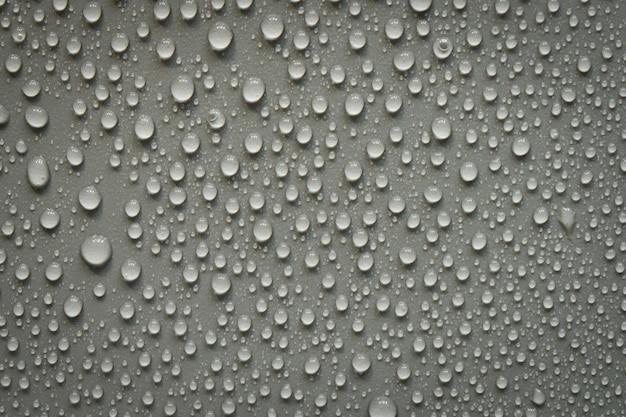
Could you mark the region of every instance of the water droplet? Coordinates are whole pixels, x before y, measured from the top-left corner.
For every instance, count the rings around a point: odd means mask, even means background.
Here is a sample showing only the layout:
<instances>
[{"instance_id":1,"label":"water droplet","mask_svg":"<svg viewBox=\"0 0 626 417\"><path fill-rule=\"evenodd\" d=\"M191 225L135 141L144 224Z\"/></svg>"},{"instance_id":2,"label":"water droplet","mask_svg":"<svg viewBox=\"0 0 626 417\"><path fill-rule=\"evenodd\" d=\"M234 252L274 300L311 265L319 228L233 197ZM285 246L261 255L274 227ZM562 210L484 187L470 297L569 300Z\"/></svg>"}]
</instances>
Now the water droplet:
<instances>
[{"instance_id":1,"label":"water droplet","mask_svg":"<svg viewBox=\"0 0 626 417\"><path fill-rule=\"evenodd\" d=\"M134 259L128 258L122 263L121 270L121 275L124 281L128 283L133 283L137 281L140 277L142 268L140 263Z\"/></svg>"},{"instance_id":2,"label":"water droplet","mask_svg":"<svg viewBox=\"0 0 626 417\"><path fill-rule=\"evenodd\" d=\"M344 172L345 178L350 182L355 182L361 179L363 173L363 169L361 165L358 161L350 161L345 165Z\"/></svg>"},{"instance_id":3,"label":"water droplet","mask_svg":"<svg viewBox=\"0 0 626 417\"><path fill-rule=\"evenodd\" d=\"M582 74L586 74L587 73L591 70L592 62L589 56L580 56L577 62L577 68Z\"/></svg>"},{"instance_id":4,"label":"water droplet","mask_svg":"<svg viewBox=\"0 0 626 417\"><path fill-rule=\"evenodd\" d=\"M130 42L128 36L124 33L117 33L112 37L111 42L111 47L113 51L120 54L124 52L128 49Z\"/></svg>"},{"instance_id":5,"label":"water droplet","mask_svg":"<svg viewBox=\"0 0 626 417\"><path fill-rule=\"evenodd\" d=\"M531 397L531 400L535 405L540 406L544 404L546 400L546 396L545 395L542 391L536 388L535 388Z\"/></svg>"},{"instance_id":6,"label":"water droplet","mask_svg":"<svg viewBox=\"0 0 626 417\"><path fill-rule=\"evenodd\" d=\"M543 225L548 222L549 217L549 213L548 209L544 206L541 206L536 208L533 214L533 219L536 225Z\"/></svg>"},{"instance_id":7,"label":"water droplet","mask_svg":"<svg viewBox=\"0 0 626 417\"><path fill-rule=\"evenodd\" d=\"M92 184L81 189L78 196L79 203L84 210L91 211L96 210L100 206L102 199L100 192Z\"/></svg>"},{"instance_id":8,"label":"water droplet","mask_svg":"<svg viewBox=\"0 0 626 417\"><path fill-rule=\"evenodd\" d=\"M478 174L478 167L474 162L470 161L466 161L461 165L460 170L460 175L463 181L469 183L473 182L477 178Z\"/></svg>"},{"instance_id":9,"label":"water droplet","mask_svg":"<svg viewBox=\"0 0 626 417\"><path fill-rule=\"evenodd\" d=\"M25 119L27 123L31 128L36 129L41 129L47 126L49 119L48 112L44 108L37 106L29 106L25 112Z\"/></svg>"},{"instance_id":10,"label":"water droplet","mask_svg":"<svg viewBox=\"0 0 626 417\"><path fill-rule=\"evenodd\" d=\"M159 59L163 61L167 61L171 59L174 55L176 51L176 45L173 39L169 38L162 38L157 44L156 51Z\"/></svg>"},{"instance_id":11,"label":"water droplet","mask_svg":"<svg viewBox=\"0 0 626 417\"><path fill-rule=\"evenodd\" d=\"M256 241L260 243L264 243L270 240L272 236L273 232L272 226L270 222L266 220L262 219L257 221L254 225L253 229L253 233Z\"/></svg>"},{"instance_id":12,"label":"water droplet","mask_svg":"<svg viewBox=\"0 0 626 417\"><path fill-rule=\"evenodd\" d=\"M432 5L432 0L409 0L409 4L412 9L416 12L421 13L428 11Z\"/></svg>"},{"instance_id":13,"label":"water droplet","mask_svg":"<svg viewBox=\"0 0 626 417\"><path fill-rule=\"evenodd\" d=\"M171 93L173 98L175 102L180 103L186 103L191 100L194 94L195 90L195 86L193 80L190 76L184 75L178 75L172 82L170 88Z\"/></svg>"},{"instance_id":14,"label":"water droplet","mask_svg":"<svg viewBox=\"0 0 626 417\"><path fill-rule=\"evenodd\" d=\"M208 35L208 39L211 47L214 51L219 52L224 51L229 48L233 40L233 32L227 24L223 22L215 22L209 30Z\"/></svg>"},{"instance_id":15,"label":"water droplet","mask_svg":"<svg viewBox=\"0 0 626 417\"><path fill-rule=\"evenodd\" d=\"M487 236L485 233L481 232L476 232L472 238L471 243L472 248L476 251L480 251L484 249L486 247L487 243Z\"/></svg>"},{"instance_id":16,"label":"water droplet","mask_svg":"<svg viewBox=\"0 0 626 417\"><path fill-rule=\"evenodd\" d=\"M190 21L194 20L197 15L198 11L198 5L196 0L185 0L180 3L179 10L182 18L186 21Z\"/></svg>"},{"instance_id":17,"label":"water droplet","mask_svg":"<svg viewBox=\"0 0 626 417\"><path fill-rule=\"evenodd\" d=\"M50 172L47 161L45 160L43 156L36 156L30 160L28 164L27 173L28 181L30 185L34 190L38 191L46 188L50 181Z\"/></svg>"},{"instance_id":18,"label":"water droplet","mask_svg":"<svg viewBox=\"0 0 626 417\"><path fill-rule=\"evenodd\" d=\"M200 147L200 139L196 133L190 132L185 135L182 139L181 144L184 151L187 155L193 155L197 152Z\"/></svg>"},{"instance_id":19,"label":"water droplet","mask_svg":"<svg viewBox=\"0 0 626 417\"><path fill-rule=\"evenodd\" d=\"M92 2L87 3L83 9L83 16L88 23L93 24L98 23L102 15L102 8L99 2L92 1Z\"/></svg>"},{"instance_id":20,"label":"water droplet","mask_svg":"<svg viewBox=\"0 0 626 417\"><path fill-rule=\"evenodd\" d=\"M246 103L251 104L255 104L259 102L263 97L265 93L265 84L260 78L256 77L249 77L244 83L242 89L242 94L244 99Z\"/></svg>"},{"instance_id":21,"label":"water droplet","mask_svg":"<svg viewBox=\"0 0 626 417\"><path fill-rule=\"evenodd\" d=\"M415 54L411 51L401 51L394 55L393 60L393 64L396 70L403 73L408 71L412 69L415 63ZM411 84L408 86L411 87ZM415 88L412 89L415 90Z\"/></svg>"},{"instance_id":22,"label":"water droplet","mask_svg":"<svg viewBox=\"0 0 626 417\"><path fill-rule=\"evenodd\" d=\"M267 14L263 19L261 25L261 30L264 37L267 41L275 41L279 39L282 35L284 31L285 26L283 20L279 15L273 14Z\"/></svg>"},{"instance_id":23,"label":"water droplet","mask_svg":"<svg viewBox=\"0 0 626 417\"><path fill-rule=\"evenodd\" d=\"M57 262L52 262L51 264L46 267L45 272L44 274L47 280L52 283L56 282L62 278L63 274L63 269L62 265Z\"/></svg>"},{"instance_id":24,"label":"water droplet","mask_svg":"<svg viewBox=\"0 0 626 417\"><path fill-rule=\"evenodd\" d=\"M352 366L354 370L357 374L364 374L370 369L371 365L371 360L366 353L359 352L353 355L352 362Z\"/></svg>"},{"instance_id":25,"label":"water droplet","mask_svg":"<svg viewBox=\"0 0 626 417\"><path fill-rule=\"evenodd\" d=\"M386 396L379 396L374 398L370 401L368 409L369 417L397 417L397 407L394 401L390 398Z\"/></svg>"},{"instance_id":26,"label":"water droplet","mask_svg":"<svg viewBox=\"0 0 626 417\"><path fill-rule=\"evenodd\" d=\"M65 300L63 308L65 314L69 319L73 319L78 317L81 313L83 309L83 302L77 295L71 295Z\"/></svg>"},{"instance_id":27,"label":"water droplet","mask_svg":"<svg viewBox=\"0 0 626 417\"><path fill-rule=\"evenodd\" d=\"M84 261L91 266L96 267L101 267L108 263L112 255L112 247L109 239L101 235L93 235L84 239L79 250Z\"/></svg>"},{"instance_id":28,"label":"water droplet","mask_svg":"<svg viewBox=\"0 0 626 417\"><path fill-rule=\"evenodd\" d=\"M354 117L359 116L362 112L364 108L365 102L363 98L360 94L356 93L352 93L347 96L345 101L345 105L344 105L346 113L350 116Z\"/></svg>"},{"instance_id":29,"label":"water droplet","mask_svg":"<svg viewBox=\"0 0 626 417\"><path fill-rule=\"evenodd\" d=\"M389 40L394 41L399 40L402 36L404 32L404 26L401 20L396 18L390 18L385 24L385 34Z\"/></svg>"},{"instance_id":30,"label":"water droplet","mask_svg":"<svg viewBox=\"0 0 626 417\"><path fill-rule=\"evenodd\" d=\"M136 136L139 140L144 141L148 140L152 138L155 132L155 125L153 120L151 116L144 114L138 116L135 122L134 127L134 131Z\"/></svg>"},{"instance_id":31,"label":"water droplet","mask_svg":"<svg viewBox=\"0 0 626 417\"><path fill-rule=\"evenodd\" d=\"M572 233L575 223L575 211L568 207L561 207L560 212L559 221L560 223L568 234Z\"/></svg>"},{"instance_id":32,"label":"water droplet","mask_svg":"<svg viewBox=\"0 0 626 417\"><path fill-rule=\"evenodd\" d=\"M449 139L452 133L452 126L450 121L447 117L441 116L434 119L431 125L431 129L433 134L436 139L441 140L445 140Z\"/></svg>"},{"instance_id":33,"label":"water droplet","mask_svg":"<svg viewBox=\"0 0 626 417\"><path fill-rule=\"evenodd\" d=\"M445 38L440 38L436 40L433 44L433 52L436 58L441 60L446 59L452 54L454 48L452 43L449 38L443 37Z\"/></svg>"},{"instance_id":34,"label":"water droplet","mask_svg":"<svg viewBox=\"0 0 626 417\"><path fill-rule=\"evenodd\" d=\"M59 225L60 221L60 213L55 209L51 208L47 208L40 216L40 224L44 229L49 230L53 230Z\"/></svg>"},{"instance_id":35,"label":"water droplet","mask_svg":"<svg viewBox=\"0 0 626 417\"><path fill-rule=\"evenodd\" d=\"M211 283L214 294L218 296L224 296L230 291L232 283L229 277L225 275L220 274L214 276Z\"/></svg>"}]
</instances>

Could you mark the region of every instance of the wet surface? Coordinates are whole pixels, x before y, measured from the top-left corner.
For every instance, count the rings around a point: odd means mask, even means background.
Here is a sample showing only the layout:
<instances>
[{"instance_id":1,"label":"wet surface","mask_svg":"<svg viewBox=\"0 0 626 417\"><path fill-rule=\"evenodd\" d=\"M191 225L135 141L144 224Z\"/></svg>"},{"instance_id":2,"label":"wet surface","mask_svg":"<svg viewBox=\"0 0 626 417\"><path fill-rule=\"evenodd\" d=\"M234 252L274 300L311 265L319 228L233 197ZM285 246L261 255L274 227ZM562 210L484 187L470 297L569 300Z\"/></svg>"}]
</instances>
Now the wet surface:
<instances>
[{"instance_id":1,"label":"wet surface","mask_svg":"<svg viewBox=\"0 0 626 417\"><path fill-rule=\"evenodd\" d=\"M346 416L499 415L525 416L624 415L626 303L624 212L626 132L623 122L626 95L624 6L618 1L428 0L390 1L133 1L101 2L57 0L30 2L0 0L0 191L0 415L165 415Z\"/></svg>"}]
</instances>

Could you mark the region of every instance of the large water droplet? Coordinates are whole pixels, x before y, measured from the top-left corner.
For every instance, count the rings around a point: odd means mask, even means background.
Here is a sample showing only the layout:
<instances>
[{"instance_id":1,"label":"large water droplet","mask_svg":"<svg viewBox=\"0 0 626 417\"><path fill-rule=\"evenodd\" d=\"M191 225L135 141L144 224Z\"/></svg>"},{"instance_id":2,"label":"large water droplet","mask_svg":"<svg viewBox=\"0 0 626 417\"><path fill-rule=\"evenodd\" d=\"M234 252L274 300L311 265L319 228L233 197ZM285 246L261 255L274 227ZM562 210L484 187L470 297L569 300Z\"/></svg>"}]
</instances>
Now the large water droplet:
<instances>
[{"instance_id":1,"label":"large water droplet","mask_svg":"<svg viewBox=\"0 0 626 417\"><path fill-rule=\"evenodd\" d=\"M75 295L70 295L65 301L63 307L64 312L66 316L71 319L77 318L81 313L83 309L83 302L79 297Z\"/></svg>"},{"instance_id":2,"label":"large water droplet","mask_svg":"<svg viewBox=\"0 0 626 417\"><path fill-rule=\"evenodd\" d=\"M112 255L112 247L108 238L101 235L93 235L84 239L79 250L84 261L91 266L96 267L101 267L108 263Z\"/></svg>"},{"instance_id":3,"label":"large water droplet","mask_svg":"<svg viewBox=\"0 0 626 417\"><path fill-rule=\"evenodd\" d=\"M51 176L47 161L45 159L43 156L36 156L29 161L27 169L27 173L28 181L30 185L34 190L38 191L46 188L50 181Z\"/></svg>"}]
</instances>

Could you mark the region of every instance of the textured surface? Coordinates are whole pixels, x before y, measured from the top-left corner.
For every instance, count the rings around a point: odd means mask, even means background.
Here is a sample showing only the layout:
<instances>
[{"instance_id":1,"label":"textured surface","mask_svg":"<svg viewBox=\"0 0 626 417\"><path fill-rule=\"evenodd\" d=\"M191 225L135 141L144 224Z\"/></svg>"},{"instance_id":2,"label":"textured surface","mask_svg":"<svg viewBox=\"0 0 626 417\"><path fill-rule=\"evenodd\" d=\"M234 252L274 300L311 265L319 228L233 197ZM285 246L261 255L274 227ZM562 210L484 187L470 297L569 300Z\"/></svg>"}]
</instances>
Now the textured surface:
<instances>
[{"instance_id":1,"label":"textured surface","mask_svg":"<svg viewBox=\"0 0 626 417\"><path fill-rule=\"evenodd\" d=\"M426 0L394 1L154 1L0 1L0 193L0 415L178 415L335 416L486 415L624 415L626 303L625 256L626 129L624 125L626 9L620 1Z\"/></svg>"}]
</instances>

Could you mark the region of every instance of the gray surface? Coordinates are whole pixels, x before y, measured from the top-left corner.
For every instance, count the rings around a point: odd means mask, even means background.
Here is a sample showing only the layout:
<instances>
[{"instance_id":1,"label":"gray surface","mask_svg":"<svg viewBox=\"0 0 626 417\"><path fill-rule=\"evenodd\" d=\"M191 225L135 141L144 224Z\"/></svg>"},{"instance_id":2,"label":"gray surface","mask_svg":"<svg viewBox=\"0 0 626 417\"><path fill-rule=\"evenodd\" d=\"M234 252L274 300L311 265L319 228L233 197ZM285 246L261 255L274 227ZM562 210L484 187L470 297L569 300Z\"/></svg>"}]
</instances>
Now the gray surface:
<instances>
[{"instance_id":1,"label":"gray surface","mask_svg":"<svg viewBox=\"0 0 626 417\"><path fill-rule=\"evenodd\" d=\"M413 12L410 2L255 2L245 11L246 0L225 4L198 2L197 16L184 20L195 1L171 2L169 16L164 1L103 2L100 20L91 23L88 2L21 2L0 0L0 106L0 144L1 231L0 256L0 415L331 415L388 417L418 415L624 415L626 300L624 253L625 137L624 7L620 1L435 1L426 12ZM224 52L213 51L207 35L218 21L228 26L234 39ZM192 79L196 89L190 102L176 104L170 84L184 74ZM136 121L149 115L156 131L144 141L136 131ZM199 137L199 150L182 147L190 131ZM299 63L307 69L301 80L293 80L288 71ZM413 53L414 67L405 70L399 53ZM271 16L283 21L284 33L271 41L276 28ZM363 112L354 116L354 93L364 100ZM262 136L263 148L256 154L254 138L252 132ZM159 58L173 42L176 50L170 59ZM453 48L448 57L439 47L443 38ZM141 206L136 218L128 203L135 198ZM73 150L81 151L85 161L76 166ZM258 79L266 88L258 100ZM429 3L412 0L415 9ZM70 54L80 40L80 53Z\"/></svg>"}]
</instances>

